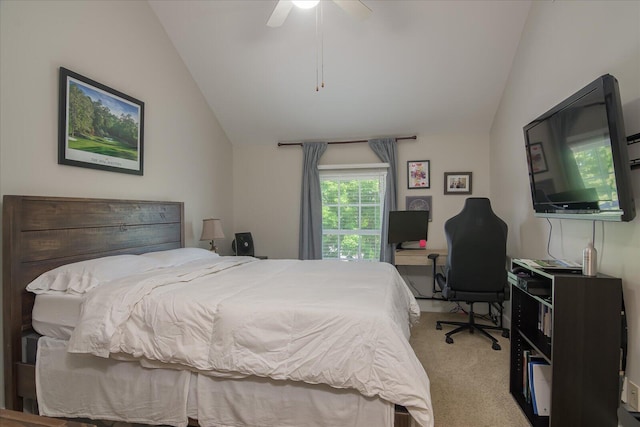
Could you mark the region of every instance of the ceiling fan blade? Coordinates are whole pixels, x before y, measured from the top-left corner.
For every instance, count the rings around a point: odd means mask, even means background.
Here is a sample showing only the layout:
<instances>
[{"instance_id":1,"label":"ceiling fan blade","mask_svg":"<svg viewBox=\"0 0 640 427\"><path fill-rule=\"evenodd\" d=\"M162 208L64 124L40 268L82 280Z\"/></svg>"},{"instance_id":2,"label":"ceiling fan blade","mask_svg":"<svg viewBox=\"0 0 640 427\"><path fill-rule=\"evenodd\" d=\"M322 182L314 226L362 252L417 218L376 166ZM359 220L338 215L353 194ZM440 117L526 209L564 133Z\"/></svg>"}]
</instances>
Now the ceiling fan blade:
<instances>
[{"instance_id":1,"label":"ceiling fan blade","mask_svg":"<svg viewBox=\"0 0 640 427\"><path fill-rule=\"evenodd\" d=\"M293 6L292 0L278 0L272 13L267 22L267 26L272 27L280 27L284 22L291 10Z\"/></svg>"},{"instance_id":2,"label":"ceiling fan blade","mask_svg":"<svg viewBox=\"0 0 640 427\"><path fill-rule=\"evenodd\" d=\"M363 20L369 17L372 12L362 1L354 0L332 0L345 11L355 17L359 19Z\"/></svg>"}]
</instances>

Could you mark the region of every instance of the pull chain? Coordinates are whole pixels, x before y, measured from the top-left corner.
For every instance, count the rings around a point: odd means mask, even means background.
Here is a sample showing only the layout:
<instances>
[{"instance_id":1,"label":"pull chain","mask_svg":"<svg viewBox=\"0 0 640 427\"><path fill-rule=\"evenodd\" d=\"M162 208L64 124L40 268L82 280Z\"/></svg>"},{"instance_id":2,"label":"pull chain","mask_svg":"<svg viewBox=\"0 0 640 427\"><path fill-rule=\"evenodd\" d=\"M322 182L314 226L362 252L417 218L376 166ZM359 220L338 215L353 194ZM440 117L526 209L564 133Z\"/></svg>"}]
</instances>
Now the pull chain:
<instances>
[{"instance_id":1,"label":"pull chain","mask_svg":"<svg viewBox=\"0 0 640 427\"><path fill-rule=\"evenodd\" d=\"M323 2L321 1L319 7L320 5L320 19L321 41L321 87L323 88L325 87L324 78L324 37L323 14Z\"/></svg>"},{"instance_id":2,"label":"pull chain","mask_svg":"<svg viewBox=\"0 0 640 427\"><path fill-rule=\"evenodd\" d=\"M320 87L325 88L324 77L324 49L323 26L323 3L321 0L317 9L316 7L316 92L319 92L319 81L321 81L321 85Z\"/></svg>"},{"instance_id":3,"label":"pull chain","mask_svg":"<svg viewBox=\"0 0 640 427\"><path fill-rule=\"evenodd\" d=\"M319 28L319 15L318 8L316 8L316 53L315 57L316 61L316 92L318 92L319 88L318 81L319 83L319 69L318 65L319 59L318 60L319 54L318 50Z\"/></svg>"}]
</instances>

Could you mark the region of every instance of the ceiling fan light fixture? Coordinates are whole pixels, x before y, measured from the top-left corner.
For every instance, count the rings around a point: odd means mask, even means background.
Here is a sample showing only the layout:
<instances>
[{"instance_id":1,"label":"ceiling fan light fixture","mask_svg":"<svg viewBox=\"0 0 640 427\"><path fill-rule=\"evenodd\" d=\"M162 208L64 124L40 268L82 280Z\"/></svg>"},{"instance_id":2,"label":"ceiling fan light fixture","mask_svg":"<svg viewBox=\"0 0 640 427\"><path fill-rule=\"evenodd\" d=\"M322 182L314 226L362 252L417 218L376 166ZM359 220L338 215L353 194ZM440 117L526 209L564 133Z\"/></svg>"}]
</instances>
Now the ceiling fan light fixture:
<instances>
[{"instance_id":1,"label":"ceiling fan light fixture","mask_svg":"<svg viewBox=\"0 0 640 427\"><path fill-rule=\"evenodd\" d=\"M318 5L318 4L320 0L293 0L293 4L299 8L304 9L310 9Z\"/></svg>"}]
</instances>

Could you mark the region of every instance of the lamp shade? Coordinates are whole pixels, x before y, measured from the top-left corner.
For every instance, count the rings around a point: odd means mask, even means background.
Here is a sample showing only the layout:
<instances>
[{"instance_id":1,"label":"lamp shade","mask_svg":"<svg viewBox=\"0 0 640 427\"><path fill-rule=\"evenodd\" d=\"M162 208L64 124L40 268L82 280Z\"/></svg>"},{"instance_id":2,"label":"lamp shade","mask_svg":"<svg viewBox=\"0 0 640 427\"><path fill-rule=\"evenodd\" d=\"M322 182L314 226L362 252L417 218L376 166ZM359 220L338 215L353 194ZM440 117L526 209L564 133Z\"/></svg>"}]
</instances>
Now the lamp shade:
<instances>
[{"instance_id":1,"label":"lamp shade","mask_svg":"<svg viewBox=\"0 0 640 427\"><path fill-rule=\"evenodd\" d=\"M222 227L221 219L204 219L203 222L202 234L200 240L212 240L226 237L225 236Z\"/></svg>"}]
</instances>

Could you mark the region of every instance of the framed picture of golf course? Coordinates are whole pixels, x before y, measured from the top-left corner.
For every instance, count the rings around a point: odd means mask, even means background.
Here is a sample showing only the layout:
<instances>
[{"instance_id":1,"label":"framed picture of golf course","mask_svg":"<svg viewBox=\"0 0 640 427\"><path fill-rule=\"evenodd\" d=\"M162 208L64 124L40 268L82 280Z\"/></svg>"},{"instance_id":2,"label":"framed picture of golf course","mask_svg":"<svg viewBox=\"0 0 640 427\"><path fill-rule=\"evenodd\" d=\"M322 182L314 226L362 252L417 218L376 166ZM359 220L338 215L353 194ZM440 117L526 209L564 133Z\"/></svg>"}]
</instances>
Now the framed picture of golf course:
<instances>
[{"instance_id":1,"label":"framed picture of golf course","mask_svg":"<svg viewBox=\"0 0 640 427\"><path fill-rule=\"evenodd\" d=\"M59 83L59 147L58 164L69 165L139 175L143 175L143 153L144 103L132 97L64 68L60 66Z\"/></svg>"}]
</instances>

